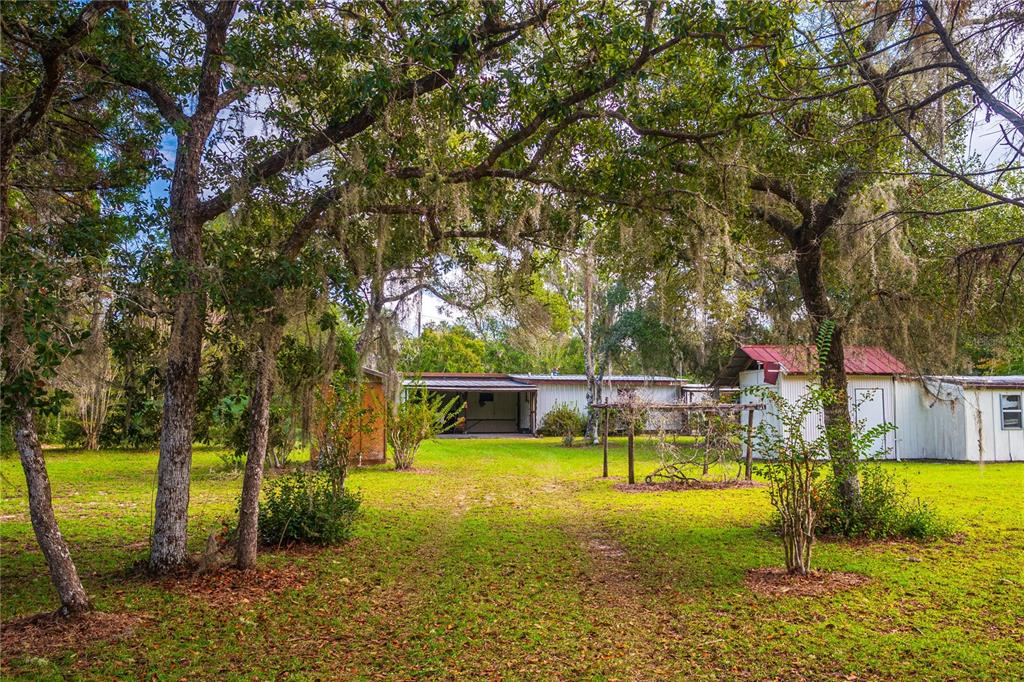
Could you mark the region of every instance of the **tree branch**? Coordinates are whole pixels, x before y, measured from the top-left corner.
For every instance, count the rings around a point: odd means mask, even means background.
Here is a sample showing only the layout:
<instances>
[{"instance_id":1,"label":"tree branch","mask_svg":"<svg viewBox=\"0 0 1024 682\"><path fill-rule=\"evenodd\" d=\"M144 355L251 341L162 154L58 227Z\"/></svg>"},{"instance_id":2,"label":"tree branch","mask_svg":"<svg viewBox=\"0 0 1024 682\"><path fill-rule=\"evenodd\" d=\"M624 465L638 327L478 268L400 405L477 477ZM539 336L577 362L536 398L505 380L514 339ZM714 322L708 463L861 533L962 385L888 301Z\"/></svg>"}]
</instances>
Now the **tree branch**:
<instances>
[{"instance_id":1,"label":"tree branch","mask_svg":"<svg viewBox=\"0 0 1024 682\"><path fill-rule=\"evenodd\" d=\"M921 0L921 6L929 18L932 29L938 37L956 68L963 76L977 96L993 110L1010 122L1020 135L1024 136L1024 116L1006 103L997 98L986 86L960 52L929 0Z\"/></svg>"},{"instance_id":2,"label":"tree branch","mask_svg":"<svg viewBox=\"0 0 1024 682\"><path fill-rule=\"evenodd\" d=\"M344 120L336 122L304 138L291 142L281 149L269 155L250 169L243 181L248 186L254 186L320 153L329 147L359 134L377 122L386 105L382 98L372 98L356 112ZM463 60L475 46L497 36L515 32L543 22L556 4L544 4L534 15L513 24L499 24L488 18L469 38L449 47L452 65L445 69L433 71L413 80L407 81L390 93L389 101L403 101L438 89L448 84ZM207 221L229 209L236 201L235 193L228 189L202 203L199 208L200 220Z\"/></svg>"},{"instance_id":3,"label":"tree branch","mask_svg":"<svg viewBox=\"0 0 1024 682\"><path fill-rule=\"evenodd\" d=\"M84 7L74 21L40 47L43 70L42 78L30 102L21 112L2 123L1 153L4 162L11 158L13 146L32 131L45 114L64 74L63 58L94 30L103 14L115 7L127 8L127 0L93 0Z\"/></svg>"},{"instance_id":4,"label":"tree branch","mask_svg":"<svg viewBox=\"0 0 1024 682\"><path fill-rule=\"evenodd\" d=\"M75 57L110 78L126 86L146 94L163 118L173 127L187 123L188 119L173 96L154 80L136 78L117 73L99 57L79 50L75 52Z\"/></svg>"},{"instance_id":5,"label":"tree branch","mask_svg":"<svg viewBox=\"0 0 1024 682\"><path fill-rule=\"evenodd\" d=\"M812 204L797 193L791 186L785 185L774 179L763 175L758 175L750 180L749 185L752 190L773 194L793 206L800 214L805 222L810 222L814 216L814 210Z\"/></svg>"}]
</instances>

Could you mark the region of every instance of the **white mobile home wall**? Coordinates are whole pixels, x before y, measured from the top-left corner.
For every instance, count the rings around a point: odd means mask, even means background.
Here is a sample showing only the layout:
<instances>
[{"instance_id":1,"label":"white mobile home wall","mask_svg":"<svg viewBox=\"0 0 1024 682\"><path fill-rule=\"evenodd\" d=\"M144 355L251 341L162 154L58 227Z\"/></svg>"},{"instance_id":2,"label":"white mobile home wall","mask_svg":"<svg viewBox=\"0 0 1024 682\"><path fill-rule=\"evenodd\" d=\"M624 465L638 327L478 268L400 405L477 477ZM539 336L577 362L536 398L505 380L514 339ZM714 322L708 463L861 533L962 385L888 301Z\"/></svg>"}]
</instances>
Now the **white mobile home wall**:
<instances>
[{"instance_id":1,"label":"white mobile home wall","mask_svg":"<svg viewBox=\"0 0 1024 682\"><path fill-rule=\"evenodd\" d=\"M848 378L851 418L865 421L865 429L883 422L898 425L897 418L898 411L895 378L887 375L853 375ZM810 376L780 374L774 386L765 383L763 369L741 371L738 376L740 389L748 389L755 386L765 386L778 393L788 402L792 402L807 394L810 381ZM805 418L802 431L805 438L811 440L819 437L823 429L823 414L819 411ZM877 451L890 459L902 457L895 434L891 432L877 442ZM779 424L777 417L769 406L768 410L754 411L754 429L766 418L778 428ZM758 397L744 390L739 398L742 403L762 402Z\"/></svg>"},{"instance_id":2,"label":"white mobile home wall","mask_svg":"<svg viewBox=\"0 0 1024 682\"><path fill-rule=\"evenodd\" d=\"M1024 461L1024 429L1002 429L999 398L1000 394L1020 394L1020 390L991 388L966 388L947 382L929 382L905 377L856 375L848 378L852 417L856 418L855 397L858 390L874 390L873 400L881 398L883 418L897 428L886 436L887 458L904 459L933 459L957 461ZM807 392L809 377L780 375L776 386L770 387L791 402ZM740 372L739 385L741 389L764 385L762 369ZM805 438L816 438L821 432L823 418L820 412L806 418L803 429ZM765 418L778 425L776 417L769 411L758 411L753 414L755 427ZM745 392L740 397L741 402L757 402L758 398Z\"/></svg>"},{"instance_id":3,"label":"white mobile home wall","mask_svg":"<svg viewBox=\"0 0 1024 682\"><path fill-rule=\"evenodd\" d=\"M543 422L544 416L558 405L564 403L569 405L585 416L587 412L586 383L549 381L534 381L537 387L536 398L537 402L536 421L537 429ZM661 403L676 403L679 399L679 390L677 386L652 385L635 388L636 393L646 401ZM603 383L602 388L602 400L615 401L618 397L621 389L613 383ZM679 417L670 417L668 413L652 414L647 425L648 430L657 431L666 420ZM521 428L529 428L529 408L524 405L520 423ZM634 387L627 385L626 391Z\"/></svg>"},{"instance_id":4,"label":"white mobile home wall","mask_svg":"<svg viewBox=\"0 0 1024 682\"><path fill-rule=\"evenodd\" d=\"M968 460L968 445L966 435L966 410L958 400L945 400L928 390L920 380L908 378L895 378L896 433L896 451L900 459L927 459Z\"/></svg>"},{"instance_id":5,"label":"white mobile home wall","mask_svg":"<svg viewBox=\"0 0 1024 682\"><path fill-rule=\"evenodd\" d=\"M962 391L966 426L967 458L972 461L1024 461L1024 429L1002 429L999 394L1019 394L1023 391L1013 389L967 388Z\"/></svg>"}]
</instances>

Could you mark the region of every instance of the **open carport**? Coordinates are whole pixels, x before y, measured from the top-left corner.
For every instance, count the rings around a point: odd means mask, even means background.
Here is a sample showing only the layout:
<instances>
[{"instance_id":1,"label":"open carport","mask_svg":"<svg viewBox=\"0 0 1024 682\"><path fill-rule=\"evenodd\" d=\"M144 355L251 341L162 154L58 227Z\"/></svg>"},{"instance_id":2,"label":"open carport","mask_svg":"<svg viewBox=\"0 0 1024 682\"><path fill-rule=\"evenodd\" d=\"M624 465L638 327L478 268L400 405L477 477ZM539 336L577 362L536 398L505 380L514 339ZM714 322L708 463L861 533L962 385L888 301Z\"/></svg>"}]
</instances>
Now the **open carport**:
<instances>
[{"instance_id":1,"label":"open carport","mask_svg":"<svg viewBox=\"0 0 1024 682\"><path fill-rule=\"evenodd\" d=\"M414 387L424 388L433 394L439 394L447 397L460 396L464 403L463 413L446 433L478 434L534 433L536 429L537 385L525 381L514 379L505 374L472 374L426 373L404 381L407 390Z\"/></svg>"}]
</instances>

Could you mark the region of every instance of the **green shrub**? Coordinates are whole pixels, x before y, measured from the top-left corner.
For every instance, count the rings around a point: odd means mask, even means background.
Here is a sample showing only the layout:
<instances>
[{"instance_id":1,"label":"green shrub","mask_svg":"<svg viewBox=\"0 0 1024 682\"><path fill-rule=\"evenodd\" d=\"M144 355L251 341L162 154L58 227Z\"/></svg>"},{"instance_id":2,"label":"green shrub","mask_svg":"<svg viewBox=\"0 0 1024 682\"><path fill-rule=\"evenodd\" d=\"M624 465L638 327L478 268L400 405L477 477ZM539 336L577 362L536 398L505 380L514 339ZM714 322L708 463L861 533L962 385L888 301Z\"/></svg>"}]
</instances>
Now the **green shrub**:
<instances>
[{"instance_id":1,"label":"green shrub","mask_svg":"<svg viewBox=\"0 0 1024 682\"><path fill-rule=\"evenodd\" d=\"M246 451L235 448L218 453L218 457L222 463L220 469L225 472L235 472L240 471L245 468L246 455Z\"/></svg>"},{"instance_id":2,"label":"green shrub","mask_svg":"<svg viewBox=\"0 0 1024 682\"><path fill-rule=\"evenodd\" d=\"M60 422L59 443L67 448L73 448L82 447L86 441L86 432L84 427L79 421L69 418L65 418Z\"/></svg>"},{"instance_id":3,"label":"green shrub","mask_svg":"<svg viewBox=\"0 0 1024 682\"><path fill-rule=\"evenodd\" d=\"M556 436L561 437L564 446L571 447L576 436L582 436L586 427L586 418L573 407L565 403L558 403L545 415L537 432L543 436Z\"/></svg>"},{"instance_id":4,"label":"green shrub","mask_svg":"<svg viewBox=\"0 0 1024 682\"><path fill-rule=\"evenodd\" d=\"M950 536L955 528L950 520L938 514L936 510L920 499L916 499L904 506L900 525L902 529L901 537L909 539L926 541L938 539Z\"/></svg>"},{"instance_id":5,"label":"green shrub","mask_svg":"<svg viewBox=\"0 0 1024 682\"><path fill-rule=\"evenodd\" d=\"M424 388L413 388L407 392L404 400L389 405L389 414L385 429L388 444L392 449L396 470L406 470L412 468L417 451L424 440L428 440L443 432L459 412L463 409L464 403L460 396L446 398L441 394L432 394Z\"/></svg>"},{"instance_id":6,"label":"green shrub","mask_svg":"<svg viewBox=\"0 0 1024 682\"><path fill-rule=\"evenodd\" d=\"M0 419L0 458L5 458L12 457L16 454L17 450L16 444L14 440L13 429L13 425L11 421L7 419Z\"/></svg>"},{"instance_id":7,"label":"green shrub","mask_svg":"<svg viewBox=\"0 0 1024 682\"><path fill-rule=\"evenodd\" d=\"M857 508L847 511L842 504L836 480L831 480L823 489L823 494L817 499L819 531L824 535L838 536L850 538L931 540L949 535L952 530L951 524L937 514L936 510L919 500L911 500L906 481L898 478L893 472L885 470L876 462L867 462L860 465L861 500Z\"/></svg>"},{"instance_id":8,"label":"green shrub","mask_svg":"<svg viewBox=\"0 0 1024 682\"><path fill-rule=\"evenodd\" d=\"M264 487L265 498L259 509L259 532L261 542L266 545L276 546L298 542L323 545L339 544L349 539L353 523L357 515L361 501L359 496L351 493L338 485L336 480L328 471L311 472L300 470L270 481Z\"/></svg>"}]
</instances>

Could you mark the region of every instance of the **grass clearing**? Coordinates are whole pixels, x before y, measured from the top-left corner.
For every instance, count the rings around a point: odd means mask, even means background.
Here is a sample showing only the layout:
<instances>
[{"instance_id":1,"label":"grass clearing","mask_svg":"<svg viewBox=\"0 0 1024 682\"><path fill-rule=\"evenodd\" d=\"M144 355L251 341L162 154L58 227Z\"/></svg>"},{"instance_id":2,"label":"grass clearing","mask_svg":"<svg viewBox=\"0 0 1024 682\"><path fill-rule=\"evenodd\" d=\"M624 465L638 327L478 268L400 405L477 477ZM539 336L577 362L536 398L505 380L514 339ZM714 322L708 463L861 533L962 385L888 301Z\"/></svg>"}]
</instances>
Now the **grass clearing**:
<instances>
[{"instance_id":1,"label":"grass clearing","mask_svg":"<svg viewBox=\"0 0 1024 682\"><path fill-rule=\"evenodd\" d=\"M601 480L601 448L561 448L555 439L465 440L427 442L412 473L373 468L353 471L349 484L363 493L363 514L348 545L319 551L266 551L259 560L274 589L241 589L226 595L127 577L125 568L146 554L155 482L155 452L47 452L56 511L92 599L106 613L136 613L144 620L131 637L112 643L96 642L47 657L3 655L3 677L30 679L192 678L501 679L822 679L1020 679L1024 673L1024 465L892 464L915 493L958 522L956 539L936 543L818 544L816 567L863 574L870 582L820 597L761 597L744 583L749 569L783 564L780 544L763 529L771 510L763 487L633 494L613 490L625 477L625 445L613 442L611 480ZM17 460L4 460L1 517L3 619L55 608L56 602L28 520L23 481ZM190 530L196 552L219 519L233 513L242 478L220 474L217 450L197 447L194 459ZM638 477L654 469L655 454L638 449Z\"/></svg>"}]
</instances>

